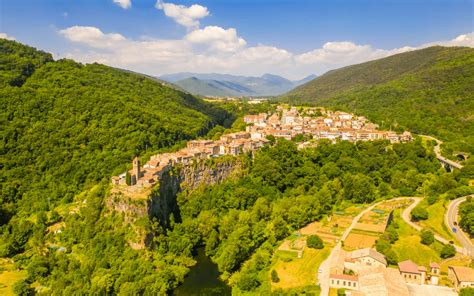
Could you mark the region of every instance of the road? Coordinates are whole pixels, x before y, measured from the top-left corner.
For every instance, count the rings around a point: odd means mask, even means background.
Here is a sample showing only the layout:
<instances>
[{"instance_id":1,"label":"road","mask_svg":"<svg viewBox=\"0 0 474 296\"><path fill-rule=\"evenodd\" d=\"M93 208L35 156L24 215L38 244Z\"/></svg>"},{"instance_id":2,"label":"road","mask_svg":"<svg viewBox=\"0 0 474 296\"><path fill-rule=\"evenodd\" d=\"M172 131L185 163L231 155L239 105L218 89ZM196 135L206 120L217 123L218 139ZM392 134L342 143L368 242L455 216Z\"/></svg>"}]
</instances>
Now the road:
<instances>
[{"instance_id":1,"label":"road","mask_svg":"<svg viewBox=\"0 0 474 296\"><path fill-rule=\"evenodd\" d=\"M428 138L428 139L436 141L437 145L434 147L434 151L438 160L439 160L442 162L446 163L455 168L460 169L464 166L454 161L448 159L442 156L440 149L440 146L443 142L431 136L425 135L419 135L422 137Z\"/></svg>"},{"instance_id":2,"label":"road","mask_svg":"<svg viewBox=\"0 0 474 296\"><path fill-rule=\"evenodd\" d=\"M467 196L463 196L450 202L448 209L445 215L445 224L451 232L454 227L457 230L454 234L459 242L460 242L464 250L464 254L474 257L474 248L472 243L468 235L458 226L453 223L457 222L458 210L459 205L464 201L465 201Z\"/></svg>"},{"instance_id":3,"label":"road","mask_svg":"<svg viewBox=\"0 0 474 296\"><path fill-rule=\"evenodd\" d=\"M321 291L320 295L325 296L329 295L329 286L330 266L333 266L332 262L336 261L341 248L341 241L344 241L355 226L361 217L366 213L371 210L379 204L388 200L383 200L372 205L367 208L357 215L353 220L351 224L344 232L336 246L332 250L330 254L327 259L323 262L321 264L318 271L318 281L320 285ZM399 197L401 198L390 199L393 200L400 200L407 199L407 197ZM319 271L320 270L323 272L319 273Z\"/></svg>"},{"instance_id":4,"label":"road","mask_svg":"<svg viewBox=\"0 0 474 296\"><path fill-rule=\"evenodd\" d=\"M415 197L411 197L411 199L415 201L402 212L402 219L409 225L413 228L420 232L424 228L420 226L411 221L411 212L418 204L422 199L423 198ZM449 240L446 239L437 234L434 234L434 238L438 241L444 244L449 244ZM467 250L464 248L454 245L455 248L458 253L461 253L467 255Z\"/></svg>"}]
</instances>

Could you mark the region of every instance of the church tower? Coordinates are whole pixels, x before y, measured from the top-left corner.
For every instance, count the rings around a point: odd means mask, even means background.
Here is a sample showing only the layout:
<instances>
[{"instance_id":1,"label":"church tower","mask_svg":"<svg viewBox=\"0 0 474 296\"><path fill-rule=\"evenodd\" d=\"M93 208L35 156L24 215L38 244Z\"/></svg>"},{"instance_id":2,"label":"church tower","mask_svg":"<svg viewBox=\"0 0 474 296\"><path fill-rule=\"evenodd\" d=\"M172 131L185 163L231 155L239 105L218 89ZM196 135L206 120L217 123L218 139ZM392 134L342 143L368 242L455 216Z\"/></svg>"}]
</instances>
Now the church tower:
<instances>
[{"instance_id":1,"label":"church tower","mask_svg":"<svg viewBox=\"0 0 474 296\"><path fill-rule=\"evenodd\" d=\"M135 184L140 178L140 161L138 157L135 157L133 161L133 173L135 176Z\"/></svg>"}]
</instances>

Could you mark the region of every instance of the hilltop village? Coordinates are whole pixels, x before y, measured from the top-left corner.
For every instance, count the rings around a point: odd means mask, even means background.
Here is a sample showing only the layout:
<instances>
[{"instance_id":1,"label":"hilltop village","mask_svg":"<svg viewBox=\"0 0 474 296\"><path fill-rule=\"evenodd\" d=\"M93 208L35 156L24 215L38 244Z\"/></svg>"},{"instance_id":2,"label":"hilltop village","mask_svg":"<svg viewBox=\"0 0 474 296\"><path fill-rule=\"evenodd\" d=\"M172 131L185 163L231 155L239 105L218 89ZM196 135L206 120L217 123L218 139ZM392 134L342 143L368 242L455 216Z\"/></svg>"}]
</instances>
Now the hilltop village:
<instances>
[{"instance_id":1,"label":"hilltop village","mask_svg":"<svg viewBox=\"0 0 474 296\"><path fill-rule=\"evenodd\" d=\"M176 152L153 155L148 162L142 166L137 156L133 161L133 170L112 177L112 185L129 185L128 191L137 191L143 188L150 188L157 183L164 170L179 164L185 165L189 164L195 159L205 159L228 155L233 156L257 150L270 142L269 137L282 138L289 140L301 135L305 141L301 141L298 147L302 148L307 146L316 145L318 140L326 139L335 142L339 140L345 140L353 142L386 139L393 143L411 141L412 139L411 133L406 131L401 134L391 131L384 131L378 130L378 125L371 123L364 117L338 111L334 112L320 108L305 108L298 111L296 107L290 107L278 106L275 113L263 113L256 115L246 115L243 120L248 125L244 131L222 135L219 140L195 140L187 142L187 147Z\"/></svg>"}]
</instances>

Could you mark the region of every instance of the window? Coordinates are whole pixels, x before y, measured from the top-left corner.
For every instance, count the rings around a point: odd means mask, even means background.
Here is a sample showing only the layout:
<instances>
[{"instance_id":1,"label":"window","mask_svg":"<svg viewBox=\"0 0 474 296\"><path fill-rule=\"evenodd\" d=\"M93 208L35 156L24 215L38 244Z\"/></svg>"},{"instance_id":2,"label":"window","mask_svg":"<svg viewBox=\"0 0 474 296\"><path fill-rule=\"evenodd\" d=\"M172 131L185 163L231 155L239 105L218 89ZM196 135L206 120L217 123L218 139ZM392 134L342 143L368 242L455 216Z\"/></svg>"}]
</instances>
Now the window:
<instances>
[{"instance_id":1,"label":"window","mask_svg":"<svg viewBox=\"0 0 474 296\"><path fill-rule=\"evenodd\" d=\"M346 284L346 281L343 281L343 286L347 285Z\"/></svg>"},{"instance_id":2,"label":"window","mask_svg":"<svg viewBox=\"0 0 474 296\"><path fill-rule=\"evenodd\" d=\"M339 280L337 280L337 285L339 285Z\"/></svg>"}]
</instances>

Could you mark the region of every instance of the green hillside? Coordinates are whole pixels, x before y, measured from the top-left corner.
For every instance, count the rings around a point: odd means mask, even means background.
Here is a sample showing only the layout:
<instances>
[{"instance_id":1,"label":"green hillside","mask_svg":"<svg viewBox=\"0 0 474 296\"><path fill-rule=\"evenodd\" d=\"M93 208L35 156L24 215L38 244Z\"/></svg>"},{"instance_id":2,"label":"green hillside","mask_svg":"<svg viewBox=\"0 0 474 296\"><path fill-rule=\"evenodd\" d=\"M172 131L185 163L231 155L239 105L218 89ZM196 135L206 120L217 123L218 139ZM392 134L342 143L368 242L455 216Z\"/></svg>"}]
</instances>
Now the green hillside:
<instances>
[{"instance_id":1,"label":"green hillside","mask_svg":"<svg viewBox=\"0 0 474 296\"><path fill-rule=\"evenodd\" d=\"M228 113L190 95L170 88L154 80L143 76L97 64L83 65L70 60L53 61L51 55L16 42L0 39L0 107L1 111L0 122L1 129L0 160L1 219L3 224L16 213L24 215L40 210L47 210L59 201L68 202L82 189L123 170L134 156L171 146L181 141L202 135L215 125L224 121Z\"/></svg>"},{"instance_id":2,"label":"green hillside","mask_svg":"<svg viewBox=\"0 0 474 296\"><path fill-rule=\"evenodd\" d=\"M377 60L331 71L295 89L283 96L283 100L295 103L308 103L352 111L361 114L378 123L384 128L408 129L414 132L433 135L447 142L443 147L443 152L449 156L459 151L474 153L474 49L463 47L443 47L437 46L400 54Z\"/></svg>"}]
</instances>

